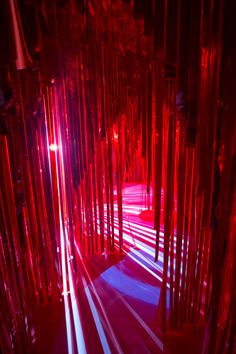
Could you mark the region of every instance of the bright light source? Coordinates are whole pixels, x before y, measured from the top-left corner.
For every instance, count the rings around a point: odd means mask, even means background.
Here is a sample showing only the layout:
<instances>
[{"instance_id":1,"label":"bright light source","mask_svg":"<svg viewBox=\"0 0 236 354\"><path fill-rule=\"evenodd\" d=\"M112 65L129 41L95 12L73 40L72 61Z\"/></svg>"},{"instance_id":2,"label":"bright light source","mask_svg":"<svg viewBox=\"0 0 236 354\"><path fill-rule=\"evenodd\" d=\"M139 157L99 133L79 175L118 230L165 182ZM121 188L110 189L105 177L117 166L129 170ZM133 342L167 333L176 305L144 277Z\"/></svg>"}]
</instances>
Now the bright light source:
<instances>
[{"instance_id":1,"label":"bright light source","mask_svg":"<svg viewBox=\"0 0 236 354\"><path fill-rule=\"evenodd\" d=\"M118 134L115 132L114 131L113 137L115 142L119 141L118 140Z\"/></svg>"},{"instance_id":2,"label":"bright light source","mask_svg":"<svg viewBox=\"0 0 236 354\"><path fill-rule=\"evenodd\" d=\"M70 294L70 291L66 291L65 293L63 290L62 295L63 296Z\"/></svg>"},{"instance_id":3,"label":"bright light source","mask_svg":"<svg viewBox=\"0 0 236 354\"><path fill-rule=\"evenodd\" d=\"M49 147L50 151L57 151L58 147L58 145L54 143L52 144L50 144Z\"/></svg>"}]
</instances>

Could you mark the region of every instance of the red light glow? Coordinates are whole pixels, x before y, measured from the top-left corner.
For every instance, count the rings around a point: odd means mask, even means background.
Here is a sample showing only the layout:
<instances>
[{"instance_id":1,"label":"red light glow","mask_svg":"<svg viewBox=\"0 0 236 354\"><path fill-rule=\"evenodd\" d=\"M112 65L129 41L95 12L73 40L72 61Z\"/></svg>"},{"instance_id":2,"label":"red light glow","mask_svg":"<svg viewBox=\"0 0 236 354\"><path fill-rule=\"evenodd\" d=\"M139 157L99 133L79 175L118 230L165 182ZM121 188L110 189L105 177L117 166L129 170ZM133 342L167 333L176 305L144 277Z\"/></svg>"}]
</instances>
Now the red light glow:
<instances>
[{"instance_id":1,"label":"red light glow","mask_svg":"<svg viewBox=\"0 0 236 354\"><path fill-rule=\"evenodd\" d=\"M53 152L56 152L58 149L59 148L57 144L53 143L49 145L49 150Z\"/></svg>"}]
</instances>

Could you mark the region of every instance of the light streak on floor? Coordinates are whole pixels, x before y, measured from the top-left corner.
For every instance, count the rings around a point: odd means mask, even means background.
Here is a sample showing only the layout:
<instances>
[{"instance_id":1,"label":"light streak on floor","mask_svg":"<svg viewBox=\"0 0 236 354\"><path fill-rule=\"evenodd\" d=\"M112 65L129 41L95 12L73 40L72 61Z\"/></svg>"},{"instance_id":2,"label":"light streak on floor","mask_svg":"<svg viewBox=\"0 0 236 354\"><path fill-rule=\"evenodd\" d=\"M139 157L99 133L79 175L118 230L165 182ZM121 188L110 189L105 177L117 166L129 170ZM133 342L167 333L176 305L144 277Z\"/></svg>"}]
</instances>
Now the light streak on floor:
<instances>
[{"instance_id":1,"label":"light streak on floor","mask_svg":"<svg viewBox=\"0 0 236 354\"><path fill-rule=\"evenodd\" d=\"M104 353L108 354L112 353L111 352L102 324L100 318L100 316L92 298L88 285L84 277L82 277L82 281L84 288L89 304L93 317L97 330L102 346Z\"/></svg>"},{"instance_id":2,"label":"light streak on floor","mask_svg":"<svg viewBox=\"0 0 236 354\"><path fill-rule=\"evenodd\" d=\"M63 289L64 309L65 309L66 329L67 334L68 354L73 354L73 345L72 336L71 321L71 317L69 304L68 299L68 295L70 292L70 290L68 290L67 283L66 267L65 250L65 243L62 224L61 219L61 215L60 217L60 229L61 257L62 271Z\"/></svg>"},{"instance_id":3,"label":"light streak on floor","mask_svg":"<svg viewBox=\"0 0 236 354\"><path fill-rule=\"evenodd\" d=\"M79 292L76 291L74 275L70 260L70 245L67 235L66 255L62 255L67 258L67 275L63 274L70 286L63 288L65 307L68 306L68 297L72 305L67 318L69 354L72 354L73 338L70 334L72 328L68 325L73 319L77 349L77 353L90 353L89 345L84 338L82 322L87 320L93 330L92 336L97 337L101 347L97 352L110 353L128 353L132 352L145 354L150 352L161 353L166 351L162 342L152 326L159 299L162 277L163 255L162 249L160 250L158 262L154 263L156 233L151 222L146 222L138 217L143 208L140 202L140 197L132 198L132 193L136 193L137 189L131 187L125 195L123 208L124 212L123 225L123 255L118 256L120 252L115 252L114 257L123 257L116 260L115 264L106 266L101 272L95 263L95 269L90 268L96 256L87 258L81 255L78 244L75 242L79 272L80 283ZM115 243L119 249L118 235L119 236L117 212L117 206L115 205L114 225ZM109 262L113 255L106 250L103 255L98 257L99 267ZM105 216L104 222L105 234L105 246L107 243L107 221ZM161 230L160 235L160 245L163 249L164 234ZM82 309L86 306L91 310L86 313L86 319ZM129 326L129 330L124 330L124 326ZM75 348L73 348L73 354L76 354ZM167 282L167 288L171 287ZM105 215L106 205L104 204ZM130 201L134 204L129 205Z\"/></svg>"},{"instance_id":4,"label":"light streak on floor","mask_svg":"<svg viewBox=\"0 0 236 354\"><path fill-rule=\"evenodd\" d=\"M108 330L109 335L117 351L117 353L121 354L122 352L122 350L120 346L113 330L110 322L108 317L104 306L92 281L91 277L83 260L83 258L80 251L78 246L76 242L75 241L75 246L80 259L83 270L89 282L91 289L92 292L95 297L100 309Z\"/></svg>"},{"instance_id":5,"label":"light streak on floor","mask_svg":"<svg viewBox=\"0 0 236 354\"><path fill-rule=\"evenodd\" d=\"M76 340L77 347L78 353L82 353L85 354L87 353L82 326L81 322L81 318L80 312L78 307L78 303L75 292L74 283L72 275L72 272L70 260L68 249L68 246L67 249L67 260L68 274L69 282L70 294L72 310ZM65 229L67 244L69 244L68 239L67 230Z\"/></svg>"}]
</instances>

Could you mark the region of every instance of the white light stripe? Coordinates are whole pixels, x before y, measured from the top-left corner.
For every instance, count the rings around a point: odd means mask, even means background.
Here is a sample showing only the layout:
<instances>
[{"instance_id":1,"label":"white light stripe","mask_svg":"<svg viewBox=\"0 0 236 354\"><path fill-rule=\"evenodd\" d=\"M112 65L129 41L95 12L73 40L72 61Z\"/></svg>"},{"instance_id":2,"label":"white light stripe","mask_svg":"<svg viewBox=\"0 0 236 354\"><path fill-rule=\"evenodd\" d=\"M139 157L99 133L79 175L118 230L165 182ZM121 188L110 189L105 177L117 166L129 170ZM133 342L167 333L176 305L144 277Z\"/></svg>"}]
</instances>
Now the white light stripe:
<instances>
[{"instance_id":1,"label":"white light stripe","mask_svg":"<svg viewBox=\"0 0 236 354\"><path fill-rule=\"evenodd\" d=\"M123 354L123 352L116 337L109 320L101 300L98 294L89 274L83 261L82 256L80 252L79 248L75 240L74 243L78 254L81 260L82 265L90 283L90 285L98 303L100 307L105 320L110 333L110 336L118 353L121 354Z\"/></svg>"},{"instance_id":2,"label":"white light stripe","mask_svg":"<svg viewBox=\"0 0 236 354\"><path fill-rule=\"evenodd\" d=\"M97 330L103 349L104 353L109 354L111 353L109 345L107 341L106 336L101 323L97 309L93 301L92 297L90 293L89 288L84 277L82 277L82 281L84 286L84 290L87 297L88 302L92 313Z\"/></svg>"},{"instance_id":3,"label":"white light stripe","mask_svg":"<svg viewBox=\"0 0 236 354\"><path fill-rule=\"evenodd\" d=\"M159 276L154 272L146 266L143 263L133 256L127 251L123 248L123 252L129 257L133 259L133 261L137 263L149 273L155 278L160 281L162 282L162 278ZM119 238L117 237L115 237L116 246L118 247L119 245ZM170 288L170 286L168 282L167 283L167 288ZM133 252L133 249L131 249L131 252Z\"/></svg>"},{"instance_id":4,"label":"white light stripe","mask_svg":"<svg viewBox=\"0 0 236 354\"><path fill-rule=\"evenodd\" d=\"M68 293L67 280L66 268L65 249L65 244L63 227L61 211L60 196L59 176L58 175L58 166L57 155L56 158L56 168L57 184L57 188L59 207L59 214L60 232L60 236L61 258L62 274L63 288L63 293L66 294ZM68 352L69 354L73 354L74 353L73 346L72 335L71 320L70 309L67 295L63 295L64 301L64 305L66 324L67 340Z\"/></svg>"},{"instance_id":5,"label":"white light stripe","mask_svg":"<svg viewBox=\"0 0 236 354\"><path fill-rule=\"evenodd\" d=\"M67 262L69 278L70 292L72 306L72 310L74 322L74 326L75 330L78 353L86 354L87 352L85 343L84 338L82 326L77 302L75 294L74 286L72 276L71 265L69 261L68 246L67 247ZM66 233L67 243L68 245L68 236Z\"/></svg>"},{"instance_id":6,"label":"white light stripe","mask_svg":"<svg viewBox=\"0 0 236 354\"><path fill-rule=\"evenodd\" d=\"M127 255L127 256L131 258L143 268L148 272L154 277L160 281L161 282L162 282L162 278L155 273L143 264L133 256L127 252L125 251L124 251ZM167 284L168 289L170 287L168 283Z\"/></svg>"},{"instance_id":7,"label":"white light stripe","mask_svg":"<svg viewBox=\"0 0 236 354\"><path fill-rule=\"evenodd\" d=\"M73 354L73 345L72 341L71 324L70 312L69 308L68 299L67 293L68 293L67 283L66 274L65 252L65 247L63 231L60 211L59 210L60 216L60 233L61 253L62 272L63 288L63 292L65 295L63 296L64 300L64 305L66 322L67 342L68 348L68 352L69 354Z\"/></svg>"},{"instance_id":8,"label":"white light stripe","mask_svg":"<svg viewBox=\"0 0 236 354\"><path fill-rule=\"evenodd\" d=\"M116 292L118 296L123 303L129 310L136 319L144 329L151 338L161 351L162 353L164 350L164 346L162 342L155 334L151 329L143 320L131 306L122 298L118 292Z\"/></svg>"}]
</instances>

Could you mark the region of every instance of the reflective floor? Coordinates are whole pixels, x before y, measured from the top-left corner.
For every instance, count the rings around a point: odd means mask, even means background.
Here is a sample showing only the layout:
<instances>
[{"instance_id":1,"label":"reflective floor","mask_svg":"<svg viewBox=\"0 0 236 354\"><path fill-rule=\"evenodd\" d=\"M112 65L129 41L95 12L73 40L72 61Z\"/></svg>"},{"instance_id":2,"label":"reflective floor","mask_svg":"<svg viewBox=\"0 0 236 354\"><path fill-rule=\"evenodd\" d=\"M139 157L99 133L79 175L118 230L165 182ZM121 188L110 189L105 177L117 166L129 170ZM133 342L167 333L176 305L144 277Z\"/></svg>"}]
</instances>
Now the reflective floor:
<instances>
[{"instance_id":1,"label":"reflective floor","mask_svg":"<svg viewBox=\"0 0 236 354\"><path fill-rule=\"evenodd\" d=\"M68 271L64 273L64 310L62 303L40 311L41 317L37 331L39 339L36 343L35 353L74 353L78 352L83 353L173 353L200 353L202 330L198 328L195 334L192 328L187 327L180 333L169 332L167 336L162 335L159 328L159 320L158 305L161 284L163 256L160 252L157 264L153 261L154 257L155 233L151 219L151 213L139 215L147 207L148 201L143 193L144 185L128 185L124 192L123 227L124 249L122 256L118 251L113 253L105 251L102 255L87 256L82 258L77 243L76 245L78 270L76 276L72 269L69 246L65 248L66 252L65 261ZM163 242L163 234L161 234L161 242ZM118 230L114 230L117 235Z\"/></svg>"}]
</instances>

